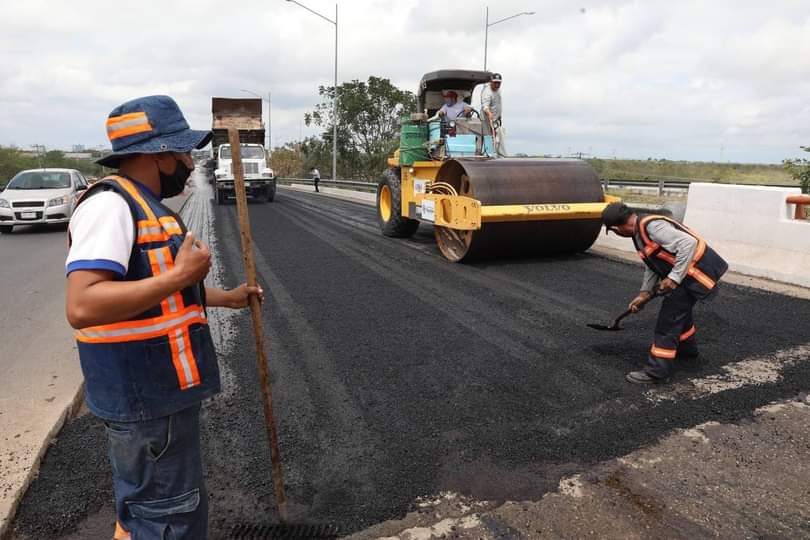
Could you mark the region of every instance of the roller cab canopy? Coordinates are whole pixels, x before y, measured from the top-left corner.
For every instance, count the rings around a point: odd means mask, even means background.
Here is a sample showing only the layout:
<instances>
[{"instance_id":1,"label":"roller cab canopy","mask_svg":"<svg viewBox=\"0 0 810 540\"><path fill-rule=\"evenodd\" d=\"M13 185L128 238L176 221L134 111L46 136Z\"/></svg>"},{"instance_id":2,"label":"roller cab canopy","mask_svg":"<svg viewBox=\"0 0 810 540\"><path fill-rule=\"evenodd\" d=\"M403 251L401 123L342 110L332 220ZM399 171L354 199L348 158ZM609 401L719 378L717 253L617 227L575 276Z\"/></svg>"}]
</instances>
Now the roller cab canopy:
<instances>
[{"instance_id":1,"label":"roller cab canopy","mask_svg":"<svg viewBox=\"0 0 810 540\"><path fill-rule=\"evenodd\" d=\"M459 94L459 99L471 104L472 91L477 85L489 82L493 72L474 70L455 70L449 69L431 72L424 75L420 82L418 92L418 109L421 113L427 108L429 115L433 115L443 105L442 92L452 90Z\"/></svg>"}]
</instances>

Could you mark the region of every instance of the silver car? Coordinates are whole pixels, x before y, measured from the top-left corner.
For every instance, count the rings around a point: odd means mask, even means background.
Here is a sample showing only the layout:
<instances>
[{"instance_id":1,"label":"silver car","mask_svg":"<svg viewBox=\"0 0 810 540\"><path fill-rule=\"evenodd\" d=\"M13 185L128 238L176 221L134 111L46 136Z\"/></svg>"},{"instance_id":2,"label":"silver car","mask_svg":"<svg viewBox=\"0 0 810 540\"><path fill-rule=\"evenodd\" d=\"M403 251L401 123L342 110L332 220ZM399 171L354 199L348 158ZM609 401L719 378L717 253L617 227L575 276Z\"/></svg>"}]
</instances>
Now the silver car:
<instances>
[{"instance_id":1,"label":"silver car","mask_svg":"<svg viewBox=\"0 0 810 540\"><path fill-rule=\"evenodd\" d=\"M79 171L72 169L48 169L22 170L10 180L5 189L0 194L0 233L7 234L12 232L14 226L19 225L67 223L70 219L79 194L88 188L88 182Z\"/></svg>"}]
</instances>

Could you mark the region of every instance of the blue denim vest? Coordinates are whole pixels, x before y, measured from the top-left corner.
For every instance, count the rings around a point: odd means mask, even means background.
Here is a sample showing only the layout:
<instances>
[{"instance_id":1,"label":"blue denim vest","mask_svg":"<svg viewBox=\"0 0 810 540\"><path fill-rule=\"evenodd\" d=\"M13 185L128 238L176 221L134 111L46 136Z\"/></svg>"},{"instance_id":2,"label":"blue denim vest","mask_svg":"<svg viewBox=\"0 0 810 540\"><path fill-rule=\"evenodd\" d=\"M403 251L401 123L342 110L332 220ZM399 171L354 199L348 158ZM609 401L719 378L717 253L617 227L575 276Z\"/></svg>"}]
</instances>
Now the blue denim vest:
<instances>
[{"instance_id":1,"label":"blue denim vest","mask_svg":"<svg viewBox=\"0 0 810 540\"><path fill-rule=\"evenodd\" d=\"M195 404L219 392L220 380L215 351L204 309L204 286L199 284L173 294L157 305L130 320L78 330L76 336L85 385L86 402L91 412L104 419L118 421L141 421L167 416ZM181 219L139 184L119 176L110 176L92 186L80 200L78 205L96 190L113 190L122 196L130 207L135 225L135 239L125 280L134 281L148 278L170 270L186 231Z\"/></svg>"}]
</instances>

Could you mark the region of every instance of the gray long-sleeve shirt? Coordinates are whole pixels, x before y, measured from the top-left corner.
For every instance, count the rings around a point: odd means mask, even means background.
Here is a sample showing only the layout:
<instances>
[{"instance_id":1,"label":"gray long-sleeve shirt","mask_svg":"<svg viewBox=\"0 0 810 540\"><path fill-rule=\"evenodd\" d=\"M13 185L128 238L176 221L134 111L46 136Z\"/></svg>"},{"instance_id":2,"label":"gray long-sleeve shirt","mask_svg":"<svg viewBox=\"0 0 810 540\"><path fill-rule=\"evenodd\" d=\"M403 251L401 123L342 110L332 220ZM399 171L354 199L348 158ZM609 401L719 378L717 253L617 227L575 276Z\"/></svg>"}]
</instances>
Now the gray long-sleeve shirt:
<instances>
[{"instance_id":1,"label":"gray long-sleeve shirt","mask_svg":"<svg viewBox=\"0 0 810 540\"><path fill-rule=\"evenodd\" d=\"M686 276L689 265L694 257L698 242L694 237L678 229L673 225L665 220L659 219L651 222L647 227L649 238L660 245L665 250L675 255L675 263L671 272L667 277L680 284ZM641 289L643 291L652 292L659 280L658 275L648 268L646 268Z\"/></svg>"}]
</instances>

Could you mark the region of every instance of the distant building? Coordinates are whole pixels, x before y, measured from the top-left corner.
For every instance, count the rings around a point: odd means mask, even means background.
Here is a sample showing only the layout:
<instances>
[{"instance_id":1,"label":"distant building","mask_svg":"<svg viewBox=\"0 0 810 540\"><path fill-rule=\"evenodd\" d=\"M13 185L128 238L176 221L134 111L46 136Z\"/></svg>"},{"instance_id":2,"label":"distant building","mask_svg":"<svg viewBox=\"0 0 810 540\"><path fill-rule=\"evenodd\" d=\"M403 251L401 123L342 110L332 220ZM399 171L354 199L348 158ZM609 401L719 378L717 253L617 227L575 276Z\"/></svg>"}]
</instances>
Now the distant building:
<instances>
[{"instance_id":1,"label":"distant building","mask_svg":"<svg viewBox=\"0 0 810 540\"><path fill-rule=\"evenodd\" d=\"M71 152L65 152L63 157L70 159L92 159L94 155L90 152L80 152L75 151Z\"/></svg>"},{"instance_id":2,"label":"distant building","mask_svg":"<svg viewBox=\"0 0 810 540\"><path fill-rule=\"evenodd\" d=\"M81 144L74 144L72 147L72 153L81 153L85 152L85 145Z\"/></svg>"}]
</instances>

